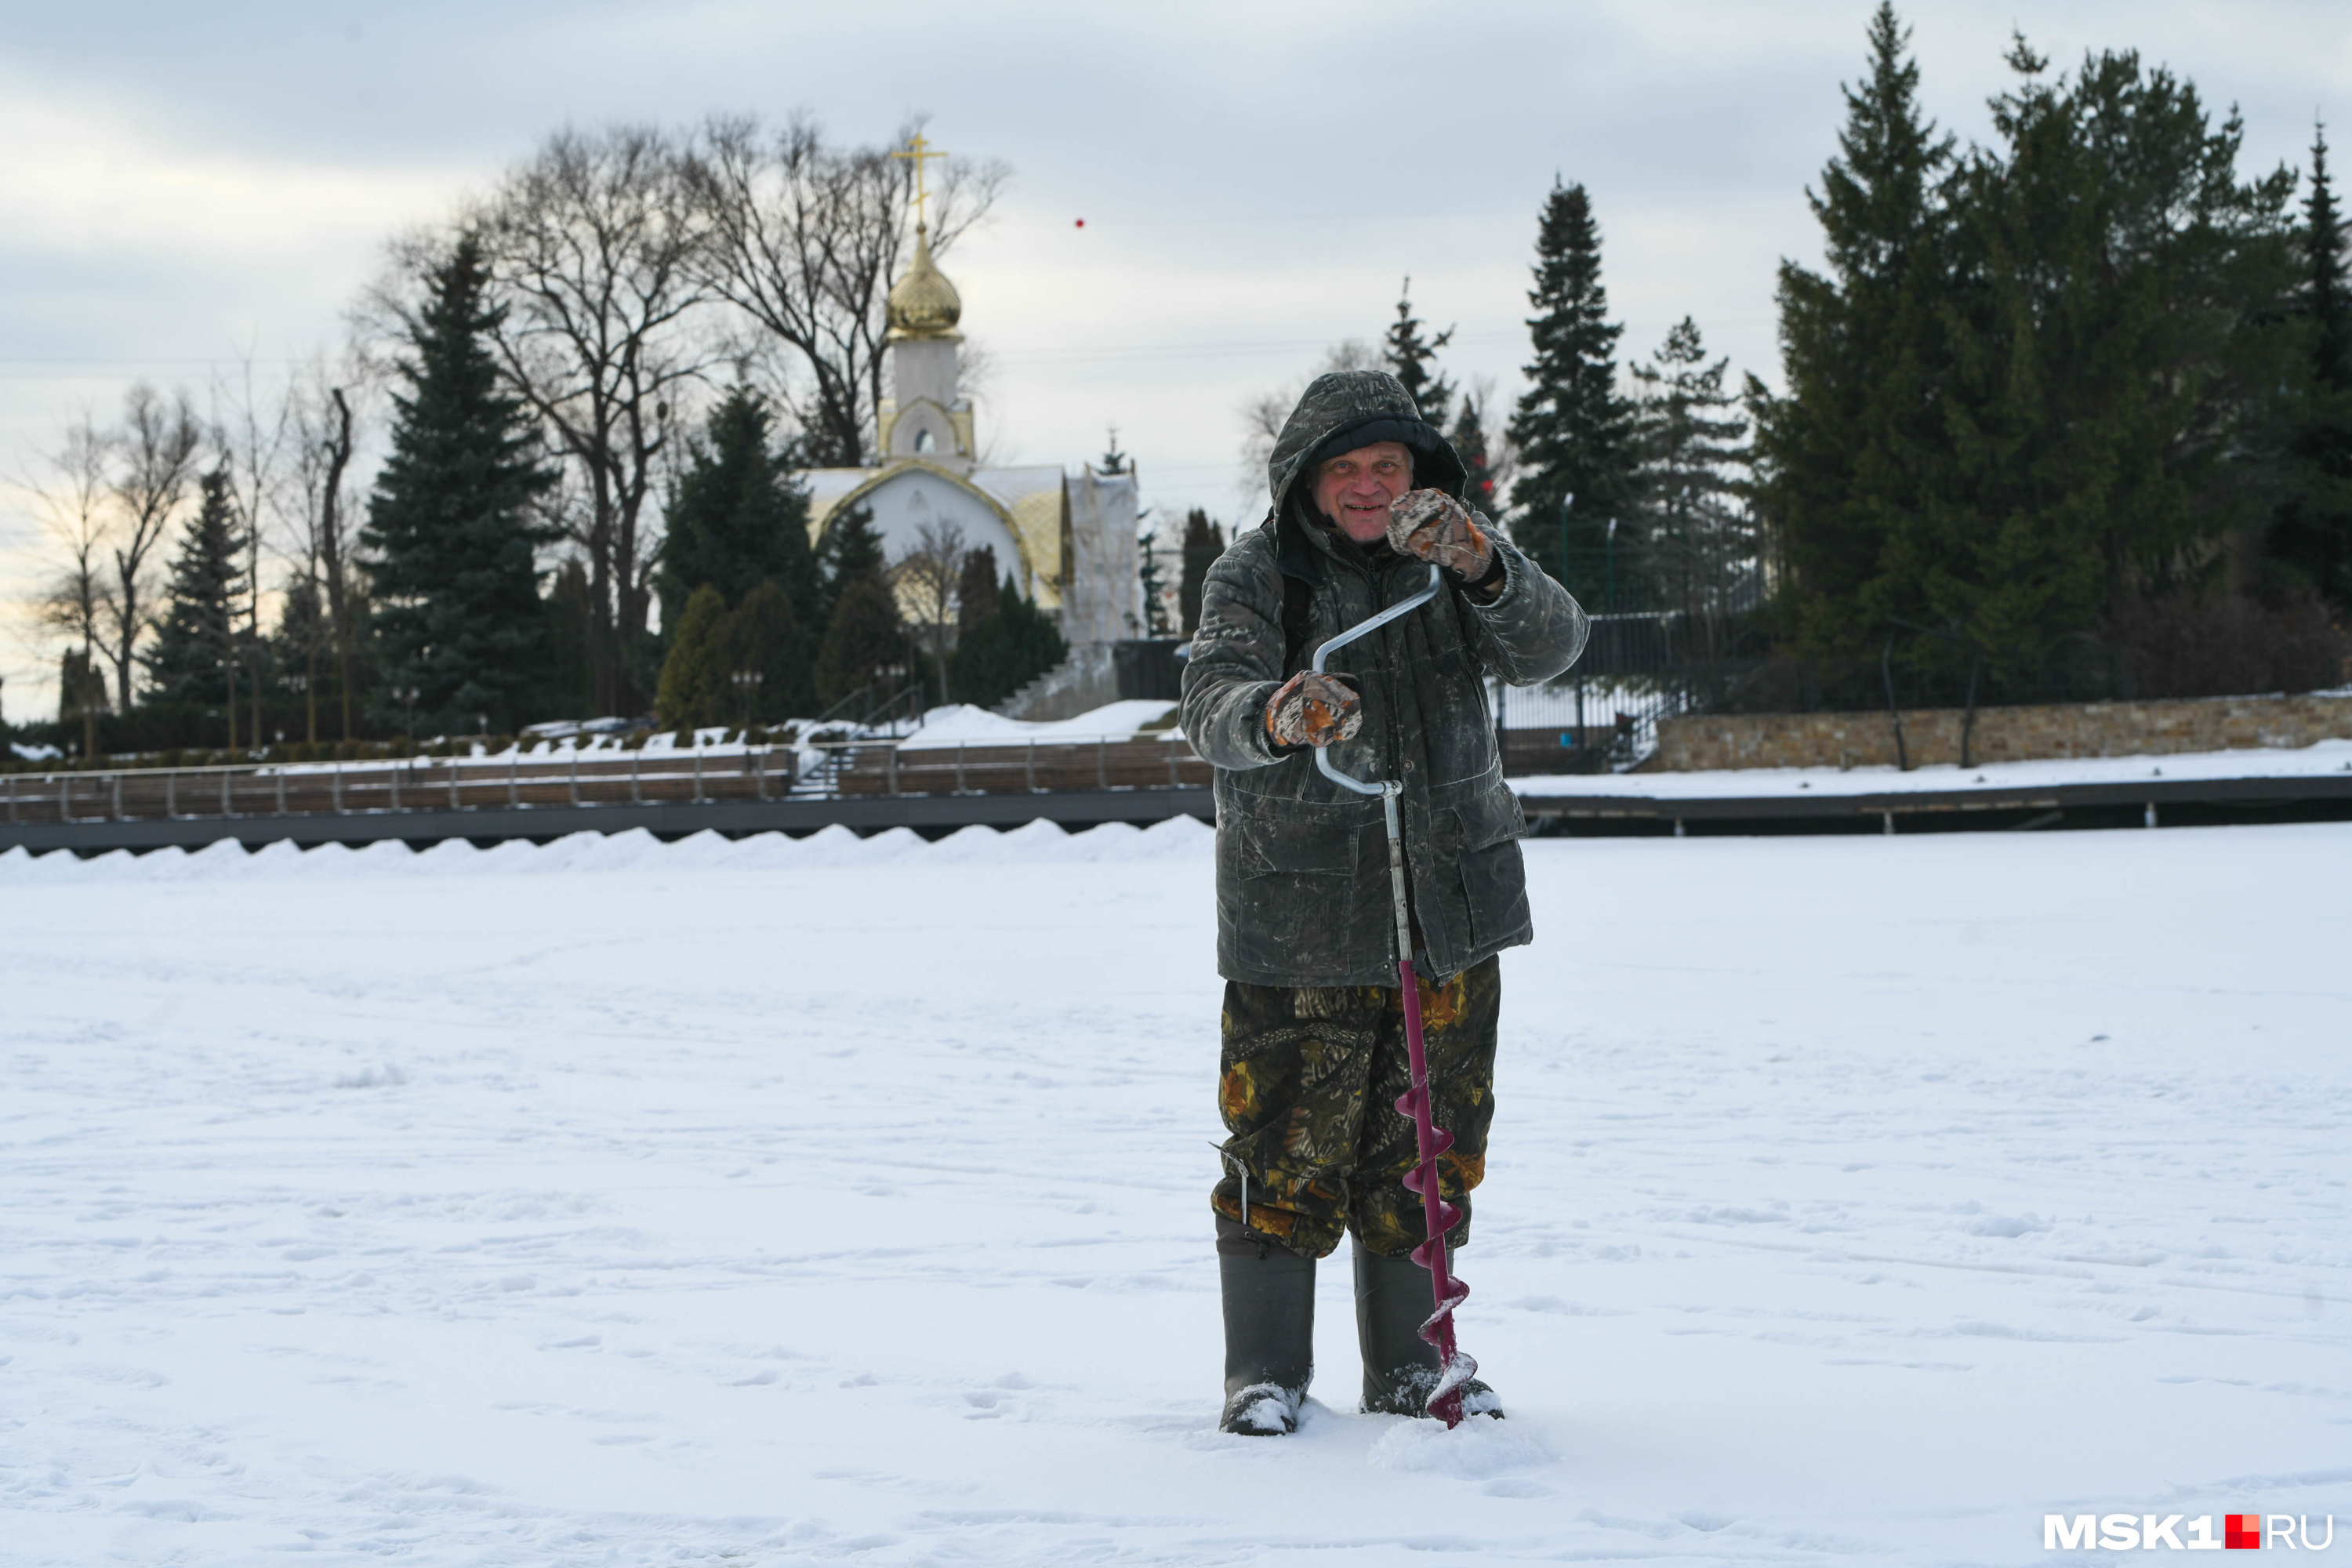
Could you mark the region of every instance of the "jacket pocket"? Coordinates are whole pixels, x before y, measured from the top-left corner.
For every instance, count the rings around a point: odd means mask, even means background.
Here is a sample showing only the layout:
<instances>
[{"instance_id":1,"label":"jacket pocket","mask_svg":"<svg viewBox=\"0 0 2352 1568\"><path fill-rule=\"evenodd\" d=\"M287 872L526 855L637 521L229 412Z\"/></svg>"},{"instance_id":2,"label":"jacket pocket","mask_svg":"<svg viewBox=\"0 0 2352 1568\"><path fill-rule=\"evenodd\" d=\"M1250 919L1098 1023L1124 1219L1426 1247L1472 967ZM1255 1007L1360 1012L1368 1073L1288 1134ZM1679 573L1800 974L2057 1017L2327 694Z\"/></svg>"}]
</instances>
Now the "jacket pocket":
<instances>
[{"instance_id":1,"label":"jacket pocket","mask_svg":"<svg viewBox=\"0 0 2352 1568\"><path fill-rule=\"evenodd\" d=\"M1524 815L1515 795L1499 787L1467 803L1461 808L1463 847L1459 863L1474 950L1487 952L1529 939L1532 921L1526 895L1524 863L1518 841L1525 832Z\"/></svg>"},{"instance_id":2,"label":"jacket pocket","mask_svg":"<svg viewBox=\"0 0 2352 1568\"><path fill-rule=\"evenodd\" d=\"M1347 819L1359 814L1283 801L1260 800L1238 805L1231 825L1232 854L1221 869L1229 879L1234 956L1243 969L1256 974L1283 976L1283 984L1348 984L1357 972L1379 963L1379 950L1366 951L1366 933L1360 931L1359 889L1362 825Z\"/></svg>"}]
</instances>

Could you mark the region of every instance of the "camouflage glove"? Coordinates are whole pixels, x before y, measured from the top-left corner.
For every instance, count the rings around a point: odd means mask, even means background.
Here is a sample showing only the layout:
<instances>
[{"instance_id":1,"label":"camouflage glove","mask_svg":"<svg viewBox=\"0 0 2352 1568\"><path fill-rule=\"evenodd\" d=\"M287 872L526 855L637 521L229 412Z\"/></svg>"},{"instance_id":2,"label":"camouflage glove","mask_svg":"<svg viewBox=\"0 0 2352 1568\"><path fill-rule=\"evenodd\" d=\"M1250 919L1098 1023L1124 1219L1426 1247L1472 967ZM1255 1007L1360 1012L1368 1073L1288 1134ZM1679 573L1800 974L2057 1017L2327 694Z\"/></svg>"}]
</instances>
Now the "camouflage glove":
<instances>
[{"instance_id":1,"label":"camouflage glove","mask_svg":"<svg viewBox=\"0 0 2352 1568\"><path fill-rule=\"evenodd\" d=\"M1494 550L1475 514L1461 502L1434 488L1409 491L1392 502L1386 540L1393 550L1436 564L1461 582L1474 584L1483 581L1494 564Z\"/></svg>"},{"instance_id":2,"label":"camouflage glove","mask_svg":"<svg viewBox=\"0 0 2352 1568\"><path fill-rule=\"evenodd\" d=\"M1354 738L1360 731L1363 718L1360 697L1341 679L1303 670L1283 684L1269 700L1265 711L1265 728L1276 744L1283 746L1322 745Z\"/></svg>"}]
</instances>

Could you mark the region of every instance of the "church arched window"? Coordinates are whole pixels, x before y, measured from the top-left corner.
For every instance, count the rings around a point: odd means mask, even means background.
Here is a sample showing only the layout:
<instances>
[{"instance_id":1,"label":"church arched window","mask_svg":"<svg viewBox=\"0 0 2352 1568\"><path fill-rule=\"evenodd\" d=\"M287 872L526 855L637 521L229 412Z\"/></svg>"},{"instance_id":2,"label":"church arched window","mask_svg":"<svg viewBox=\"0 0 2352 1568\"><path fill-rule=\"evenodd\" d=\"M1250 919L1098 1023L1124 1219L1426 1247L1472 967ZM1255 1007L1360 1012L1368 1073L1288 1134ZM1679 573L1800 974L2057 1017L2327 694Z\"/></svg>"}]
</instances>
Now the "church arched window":
<instances>
[{"instance_id":1,"label":"church arched window","mask_svg":"<svg viewBox=\"0 0 2352 1568\"><path fill-rule=\"evenodd\" d=\"M917 454L921 455L929 454L934 450L935 444L932 431L927 426L918 429L912 447Z\"/></svg>"}]
</instances>

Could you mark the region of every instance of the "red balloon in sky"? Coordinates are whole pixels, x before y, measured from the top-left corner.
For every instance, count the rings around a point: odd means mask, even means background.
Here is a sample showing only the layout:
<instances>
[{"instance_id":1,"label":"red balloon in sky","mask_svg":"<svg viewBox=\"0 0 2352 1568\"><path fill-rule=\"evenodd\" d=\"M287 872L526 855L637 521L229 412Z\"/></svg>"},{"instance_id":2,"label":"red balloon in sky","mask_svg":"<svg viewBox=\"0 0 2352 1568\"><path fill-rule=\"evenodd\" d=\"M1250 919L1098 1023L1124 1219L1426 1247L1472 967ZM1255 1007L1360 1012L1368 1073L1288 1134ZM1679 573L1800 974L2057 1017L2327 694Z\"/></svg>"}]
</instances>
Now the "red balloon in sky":
<instances>
[{"instance_id":1,"label":"red balloon in sky","mask_svg":"<svg viewBox=\"0 0 2352 1568\"><path fill-rule=\"evenodd\" d=\"M1075 226L1082 229L1085 226L1085 221L1082 217L1076 221Z\"/></svg>"}]
</instances>

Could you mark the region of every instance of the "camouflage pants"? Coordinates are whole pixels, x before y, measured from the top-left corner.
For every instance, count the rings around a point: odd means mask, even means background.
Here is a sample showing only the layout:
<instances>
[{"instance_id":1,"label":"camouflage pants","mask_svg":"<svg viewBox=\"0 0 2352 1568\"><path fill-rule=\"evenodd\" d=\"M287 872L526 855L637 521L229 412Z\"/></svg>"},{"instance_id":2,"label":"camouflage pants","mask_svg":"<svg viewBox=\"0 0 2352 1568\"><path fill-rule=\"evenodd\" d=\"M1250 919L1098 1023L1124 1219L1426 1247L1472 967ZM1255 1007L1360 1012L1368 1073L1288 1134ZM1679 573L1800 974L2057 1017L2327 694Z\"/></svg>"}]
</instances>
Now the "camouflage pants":
<instances>
[{"instance_id":1,"label":"camouflage pants","mask_svg":"<svg viewBox=\"0 0 2352 1568\"><path fill-rule=\"evenodd\" d=\"M1289 988L1227 982L1222 1021L1220 1106L1226 1129L1225 1172L1212 1194L1221 1234L1268 1237L1303 1257L1328 1257L1346 1230L1379 1257L1403 1257L1426 1236L1421 1200L1401 1185L1417 1158L1413 1123L1392 1108L1410 1082L1401 991L1370 986ZM1440 1159L1440 1192L1464 1212L1448 1238L1454 1247L1466 1242L1471 1205L1466 1193L1482 1180L1492 1103L1499 1001L1499 963L1492 956L1443 984L1419 984L1435 1123L1454 1134L1454 1147ZM1244 1171L1247 1177L1248 1215L1241 1215Z\"/></svg>"}]
</instances>

